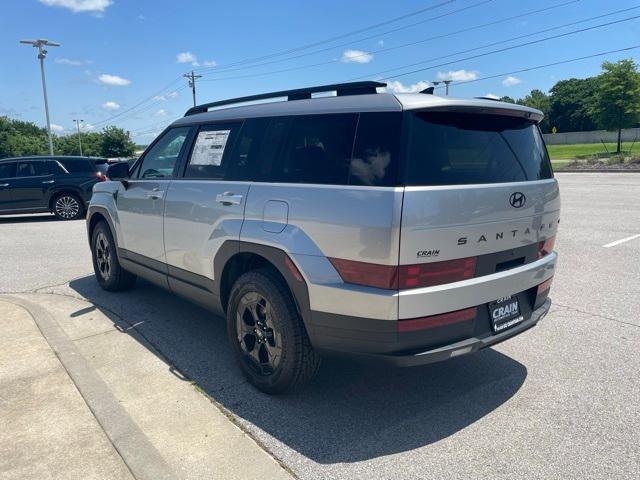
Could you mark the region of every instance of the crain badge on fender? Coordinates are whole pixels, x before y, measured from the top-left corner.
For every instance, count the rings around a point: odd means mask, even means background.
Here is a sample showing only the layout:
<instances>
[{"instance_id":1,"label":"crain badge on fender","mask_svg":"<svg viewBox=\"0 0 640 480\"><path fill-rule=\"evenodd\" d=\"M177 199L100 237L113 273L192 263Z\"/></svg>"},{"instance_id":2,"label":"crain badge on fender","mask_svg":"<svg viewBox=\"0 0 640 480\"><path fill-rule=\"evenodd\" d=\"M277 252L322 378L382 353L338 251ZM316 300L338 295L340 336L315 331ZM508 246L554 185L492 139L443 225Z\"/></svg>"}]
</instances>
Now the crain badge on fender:
<instances>
[{"instance_id":1,"label":"crain badge on fender","mask_svg":"<svg viewBox=\"0 0 640 480\"><path fill-rule=\"evenodd\" d=\"M509 198L509 202L513 208L520 208L524 206L526 202L526 196L521 192L513 192Z\"/></svg>"}]
</instances>

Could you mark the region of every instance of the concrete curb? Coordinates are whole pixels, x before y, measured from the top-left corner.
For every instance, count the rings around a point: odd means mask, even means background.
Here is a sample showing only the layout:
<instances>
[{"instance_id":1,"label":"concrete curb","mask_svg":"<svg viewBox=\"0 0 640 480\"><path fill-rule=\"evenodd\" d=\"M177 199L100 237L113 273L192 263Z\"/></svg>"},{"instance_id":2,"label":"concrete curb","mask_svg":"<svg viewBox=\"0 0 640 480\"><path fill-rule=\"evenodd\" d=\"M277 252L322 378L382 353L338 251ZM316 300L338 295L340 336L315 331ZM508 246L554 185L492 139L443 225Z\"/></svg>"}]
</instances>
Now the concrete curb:
<instances>
[{"instance_id":1,"label":"concrete curb","mask_svg":"<svg viewBox=\"0 0 640 480\"><path fill-rule=\"evenodd\" d=\"M554 169L554 173L640 173L640 169Z\"/></svg>"},{"instance_id":2,"label":"concrete curb","mask_svg":"<svg viewBox=\"0 0 640 480\"><path fill-rule=\"evenodd\" d=\"M102 379L98 376L71 340L48 312L36 304L26 300L8 295L1 295L3 300L26 309L32 317L44 337L69 375L94 416L135 478L142 480L154 480L161 479L172 480L178 478L156 449L119 403Z\"/></svg>"}]
</instances>

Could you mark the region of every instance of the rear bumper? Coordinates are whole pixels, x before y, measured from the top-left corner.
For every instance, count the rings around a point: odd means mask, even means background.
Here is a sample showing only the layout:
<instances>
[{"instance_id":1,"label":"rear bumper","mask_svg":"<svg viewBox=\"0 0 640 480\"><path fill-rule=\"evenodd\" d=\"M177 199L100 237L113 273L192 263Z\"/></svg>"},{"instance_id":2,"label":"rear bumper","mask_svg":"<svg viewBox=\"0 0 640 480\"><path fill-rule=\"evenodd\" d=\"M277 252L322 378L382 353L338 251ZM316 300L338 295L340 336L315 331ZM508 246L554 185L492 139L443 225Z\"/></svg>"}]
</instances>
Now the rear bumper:
<instances>
[{"instance_id":1,"label":"rear bumper","mask_svg":"<svg viewBox=\"0 0 640 480\"><path fill-rule=\"evenodd\" d=\"M409 351L391 351L399 345L396 322L368 320L371 328L364 330L359 330L359 336L336 336L337 329L326 325L329 319L314 312L315 320L309 332L314 346L324 353L346 355L373 362L389 364L400 367L418 366L436 362L477 351L513 337L535 326L549 311L551 304L551 300L547 298L543 303L530 313L523 322L500 333L495 334L485 329L480 333L480 329L474 329L479 333L473 336L453 341L436 347L416 348ZM333 319L343 323L351 324L352 328L359 322L352 318ZM454 331L448 330L447 336L455 335Z\"/></svg>"}]
</instances>

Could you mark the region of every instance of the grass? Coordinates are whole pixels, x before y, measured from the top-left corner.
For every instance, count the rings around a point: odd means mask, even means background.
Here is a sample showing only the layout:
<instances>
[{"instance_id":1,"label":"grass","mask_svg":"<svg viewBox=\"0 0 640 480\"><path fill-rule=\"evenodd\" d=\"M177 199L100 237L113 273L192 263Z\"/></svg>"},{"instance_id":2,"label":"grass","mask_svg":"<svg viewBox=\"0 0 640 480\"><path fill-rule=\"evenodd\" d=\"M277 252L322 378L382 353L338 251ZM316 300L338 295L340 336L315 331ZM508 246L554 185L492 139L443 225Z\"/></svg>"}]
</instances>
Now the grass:
<instances>
[{"instance_id":1,"label":"grass","mask_svg":"<svg viewBox=\"0 0 640 480\"><path fill-rule=\"evenodd\" d=\"M562 145L547 145L550 157L554 166L562 164L557 162L580 158L584 158L604 156L608 156L607 149L610 155L616 150L616 143L606 143L606 150L601 142L596 144L584 144ZM636 154L640 154L640 140L634 143L632 142L622 142L622 149L626 155L630 150Z\"/></svg>"}]
</instances>

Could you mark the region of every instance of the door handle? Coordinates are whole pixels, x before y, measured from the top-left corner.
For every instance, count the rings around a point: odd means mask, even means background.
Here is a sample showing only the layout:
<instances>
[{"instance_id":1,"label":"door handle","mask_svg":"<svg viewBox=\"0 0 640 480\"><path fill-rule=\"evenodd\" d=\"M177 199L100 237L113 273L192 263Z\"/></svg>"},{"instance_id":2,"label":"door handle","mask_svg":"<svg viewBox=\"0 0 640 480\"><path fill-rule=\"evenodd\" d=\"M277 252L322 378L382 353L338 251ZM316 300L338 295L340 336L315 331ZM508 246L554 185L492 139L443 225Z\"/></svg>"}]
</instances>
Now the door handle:
<instances>
[{"instance_id":1,"label":"door handle","mask_svg":"<svg viewBox=\"0 0 640 480\"><path fill-rule=\"evenodd\" d=\"M159 199L163 197L164 191L162 191L158 188L154 188L151 192L146 194L146 197L150 199Z\"/></svg>"},{"instance_id":2,"label":"door handle","mask_svg":"<svg viewBox=\"0 0 640 480\"><path fill-rule=\"evenodd\" d=\"M55 180L47 180L49 181L44 181L41 183L46 184L51 184L55 183Z\"/></svg>"},{"instance_id":3,"label":"door handle","mask_svg":"<svg viewBox=\"0 0 640 480\"><path fill-rule=\"evenodd\" d=\"M0 187L7 187L11 185L8 183L2 183L1 185L0 183Z\"/></svg>"},{"instance_id":4,"label":"door handle","mask_svg":"<svg viewBox=\"0 0 640 480\"><path fill-rule=\"evenodd\" d=\"M224 205L240 205L242 201L243 195L237 195L232 192L224 192L226 193L216 195L216 202L220 203Z\"/></svg>"}]
</instances>

